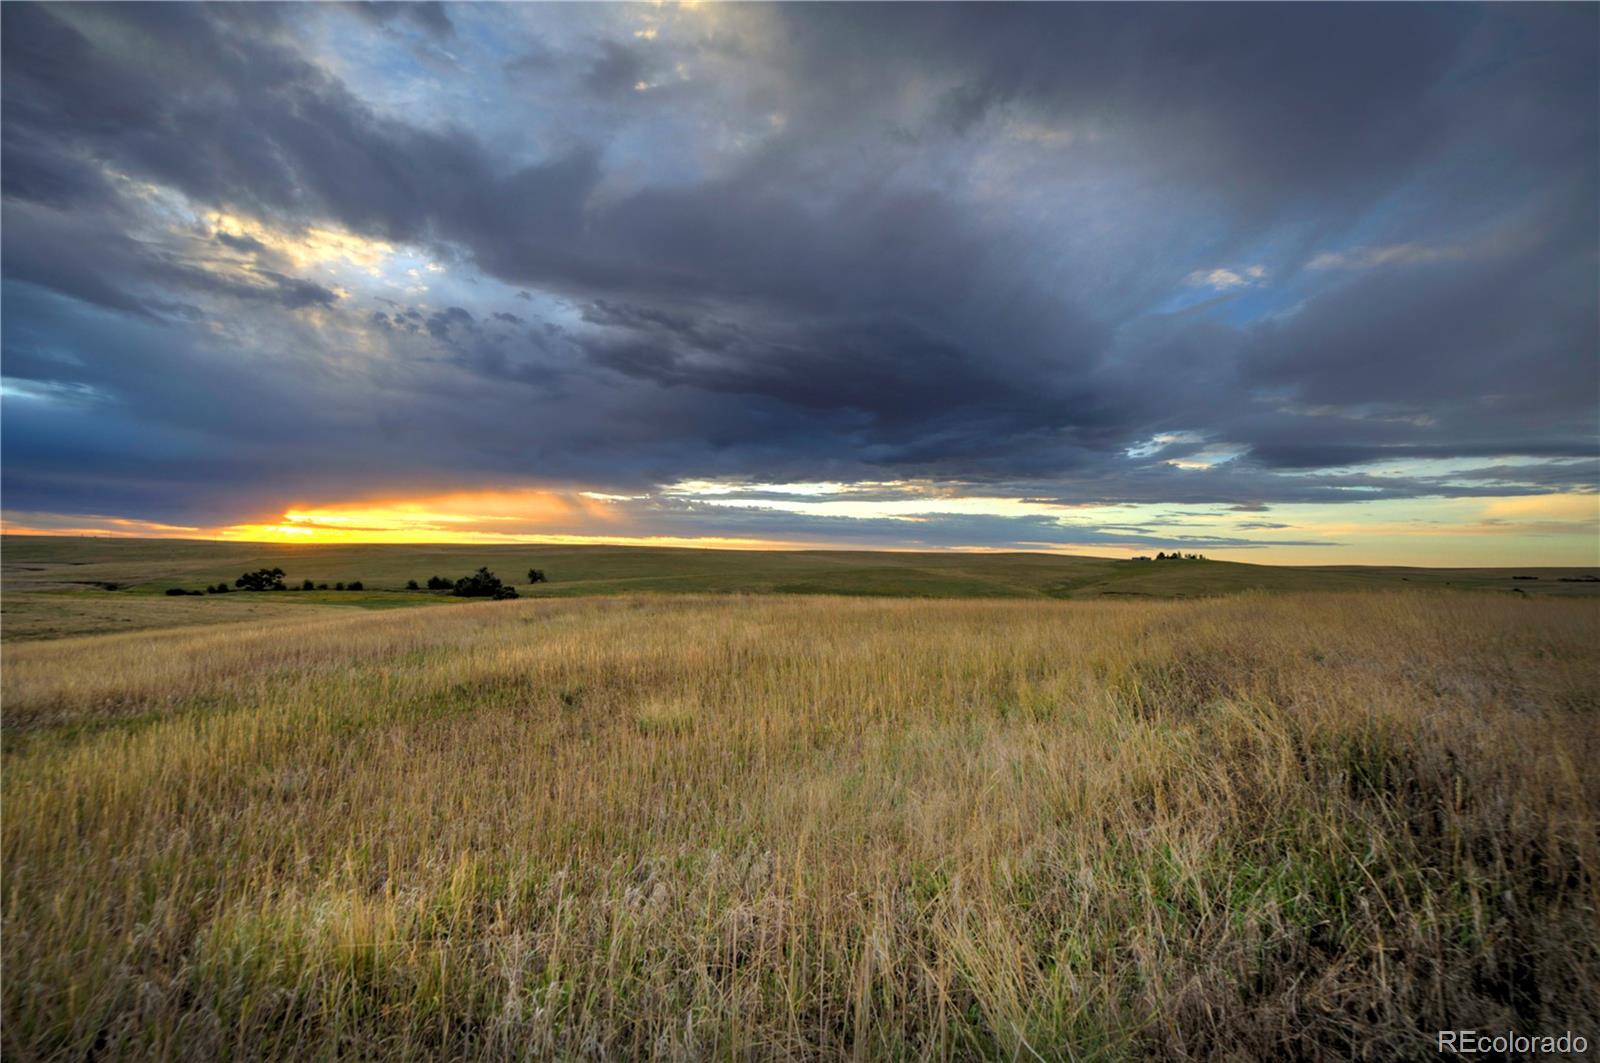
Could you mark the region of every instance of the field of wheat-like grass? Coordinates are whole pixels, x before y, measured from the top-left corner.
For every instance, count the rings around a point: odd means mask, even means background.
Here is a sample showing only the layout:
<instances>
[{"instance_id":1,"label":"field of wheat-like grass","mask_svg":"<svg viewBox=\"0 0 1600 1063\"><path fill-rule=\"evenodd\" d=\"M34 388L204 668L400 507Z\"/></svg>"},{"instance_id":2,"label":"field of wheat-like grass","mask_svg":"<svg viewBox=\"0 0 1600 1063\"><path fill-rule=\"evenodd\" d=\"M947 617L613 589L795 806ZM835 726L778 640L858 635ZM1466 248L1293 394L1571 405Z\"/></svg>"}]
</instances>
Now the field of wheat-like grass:
<instances>
[{"instance_id":1,"label":"field of wheat-like grass","mask_svg":"<svg viewBox=\"0 0 1600 1063\"><path fill-rule=\"evenodd\" d=\"M1432 1057L1434 1029L1595 1030L1600 983L1600 604L1468 594L1370 593L1155 603L951 602L738 597L527 601L274 621L8 645L3 662L3 1045L6 1058L794 1058Z\"/></svg>"}]
</instances>

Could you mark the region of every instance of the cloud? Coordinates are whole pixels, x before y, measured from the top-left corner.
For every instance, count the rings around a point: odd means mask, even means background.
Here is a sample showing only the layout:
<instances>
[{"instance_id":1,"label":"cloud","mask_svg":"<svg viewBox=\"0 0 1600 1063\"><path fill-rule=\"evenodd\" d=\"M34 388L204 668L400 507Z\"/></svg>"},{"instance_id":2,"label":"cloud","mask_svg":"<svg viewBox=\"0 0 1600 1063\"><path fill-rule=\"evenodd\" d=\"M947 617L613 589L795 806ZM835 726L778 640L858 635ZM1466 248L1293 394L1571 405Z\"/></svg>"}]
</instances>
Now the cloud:
<instances>
[{"instance_id":1,"label":"cloud","mask_svg":"<svg viewBox=\"0 0 1600 1063\"><path fill-rule=\"evenodd\" d=\"M1434 248L1411 244L1398 244L1381 247L1359 247L1343 252L1322 252L1313 257L1307 264L1307 268L1314 270L1357 269L1369 269L1392 265L1417 265L1462 258L1463 252L1457 248Z\"/></svg>"},{"instance_id":2,"label":"cloud","mask_svg":"<svg viewBox=\"0 0 1600 1063\"><path fill-rule=\"evenodd\" d=\"M268 250L266 245L259 240L244 234L237 235L222 231L218 231L213 235L217 241L235 250L252 253L262 253Z\"/></svg>"},{"instance_id":3,"label":"cloud","mask_svg":"<svg viewBox=\"0 0 1600 1063\"><path fill-rule=\"evenodd\" d=\"M645 84L649 69L646 57L638 47L614 41L601 41L599 47L599 53L588 68L583 80L584 87L596 95L613 97L634 91L641 84Z\"/></svg>"},{"instance_id":4,"label":"cloud","mask_svg":"<svg viewBox=\"0 0 1600 1063\"><path fill-rule=\"evenodd\" d=\"M452 306L430 315L426 321L427 331L436 339L449 339L451 328L470 329L476 327L472 313L459 306Z\"/></svg>"},{"instance_id":5,"label":"cloud","mask_svg":"<svg viewBox=\"0 0 1600 1063\"><path fill-rule=\"evenodd\" d=\"M383 0L359 0L345 5L346 9L373 25L388 26L400 21L406 21L434 36L447 38L454 35L454 28L443 3L420 0L407 0L403 2L387 2Z\"/></svg>"},{"instance_id":6,"label":"cloud","mask_svg":"<svg viewBox=\"0 0 1600 1063\"><path fill-rule=\"evenodd\" d=\"M648 40L633 8L7 6L3 25L5 373L26 391L95 395L109 419L6 411L6 489L33 511L106 513L109 498L138 518L187 525L203 514L446 484L560 483L628 495L686 479L983 485L990 493L1106 503L1188 502L1237 507L1553 491L1595 483L1594 230L1586 225L1597 189L1593 8L1172 8L1159 30L1140 9L755 6L653 11ZM1376 476L1368 465L1460 460L1490 471ZM421 40L456 56L453 67L418 58Z\"/></svg>"},{"instance_id":7,"label":"cloud","mask_svg":"<svg viewBox=\"0 0 1600 1063\"><path fill-rule=\"evenodd\" d=\"M1184 283L1190 286L1211 288L1222 291L1261 283L1265 275L1265 268L1259 264L1246 267L1240 271L1223 268L1205 269L1193 271L1184 278Z\"/></svg>"}]
</instances>

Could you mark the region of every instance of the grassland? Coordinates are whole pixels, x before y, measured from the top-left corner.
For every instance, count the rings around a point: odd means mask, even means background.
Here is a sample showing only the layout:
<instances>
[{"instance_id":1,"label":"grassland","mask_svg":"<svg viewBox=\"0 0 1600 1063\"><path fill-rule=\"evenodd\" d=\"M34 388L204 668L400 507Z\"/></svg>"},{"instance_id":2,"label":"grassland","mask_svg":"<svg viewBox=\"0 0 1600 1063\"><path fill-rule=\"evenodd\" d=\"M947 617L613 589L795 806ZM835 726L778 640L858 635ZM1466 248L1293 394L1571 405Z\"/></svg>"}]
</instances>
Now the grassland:
<instances>
[{"instance_id":1,"label":"grassland","mask_svg":"<svg viewBox=\"0 0 1600 1063\"><path fill-rule=\"evenodd\" d=\"M76 592L10 593L0 600L0 632L6 640L47 639L193 625L201 626L254 620L303 618L323 612L297 600L288 603L281 596L253 595L172 598L85 590Z\"/></svg>"},{"instance_id":2,"label":"grassland","mask_svg":"<svg viewBox=\"0 0 1600 1063\"><path fill-rule=\"evenodd\" d=\"M1268 566L1211 561L1141 562L1033 553L942 553L843 551L750 551L594 546L322 545L6 536L0 546L0 583L6 592L0 633L8 640L196 622L212 622L247 604L262 605L259 594L126 605L132 599L159 595L170 586L194 589L232 580L245 570L275 566L285 569L290 584L363 581L363 592L285 592L270 603L379 608L460 602L444 594L406 591L408 580L424 584L430 575L457 577L486 564L529 597L577 597L624 594L821 594L872 597L1066 599L1170 599L1259 591L1288 592L1440 588L1548 596L1600 596L1600 569L1523 568L1485 569ZM543 569L549 582L532 585L520 582L529 568Z\"/></svg>"},{"instance_id":3,"label":"grassland","mask_svg":"<svg viewBox=\"0 0 1600 1063\"><path fill-rule=\"evenodd\" d=\"M9 644L3 674L3 1047L6 1058L1006 1058L1433 1058L1436 1028L1595 1031L1600 995L1600 602L1491 593L1251 593L1193 601L950 601L681 595L487 603L405 611L309 610L305 617ZM250 562L198 554L189 563L202 583Z\"/></svg>"}]
</instances>

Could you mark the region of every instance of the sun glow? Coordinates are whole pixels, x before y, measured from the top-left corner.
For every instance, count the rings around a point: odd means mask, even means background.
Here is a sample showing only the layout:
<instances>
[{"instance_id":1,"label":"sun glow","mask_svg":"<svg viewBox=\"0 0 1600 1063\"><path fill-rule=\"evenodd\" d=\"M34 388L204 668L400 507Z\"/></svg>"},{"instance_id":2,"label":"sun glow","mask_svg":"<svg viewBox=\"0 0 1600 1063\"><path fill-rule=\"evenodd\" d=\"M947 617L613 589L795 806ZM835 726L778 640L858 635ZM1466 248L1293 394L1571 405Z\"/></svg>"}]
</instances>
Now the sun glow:
<instances>
[{"instance_id":1,"label":"sun glow","mask_svg":"<svg viewBox=\"0 0 1600 1063\"><path fill-rule=\"evenodd\" d=\"M217 539L316 542L374 542L405 543L446 541L515 542L557 535L580 535L618 524L616 510L609 502L580 493L535 489L460 491L418 498L363 501L327 505L290 507L275 521L232 525L218 530Z\"/></svg>"},{"instance_id":2,"label":"sun glow","mask_svg":"<svg viewBox=\"0 0 1600 1063\"><path fill-rule=\"evenodd\" d=\"M275 520L237 524L215 529L203 537L223 540L326 544L330 543L591 544L757 549L783 549L803 545L796 542L716 536L692 537L652 534L621 508L632 497L594 492L519 488L457 492L406 499L371 500L313 506L293 506Z\"/></svg>"},{"instance_id":3,"label":"sun glow","mask_svg":"<svg viewBox=\"0 0 1600 1063\"><path fill-rule=\"evenodd\" d=\"M294 504L233 524L201 527L99 515L6 511L0 525L7 534L172 538L309 544L594 544L752 549L1017 550L1128 557L1177 544L1220 560L1304 564L1504 564L1509 556L1522 563L1595 565L1600 496L1588 492L1465 499L1375 499L1353 504L1287 504L1242 512L1204 504L1106 504L1045 498L993 497L913 482L756 484L691 479L636 493L571 486L494 488ZM966 541L934 533L947 521L967 521L972 537ZM887 527L903 529L900 535L884 536Z\"/></svg>"}]
</instances>

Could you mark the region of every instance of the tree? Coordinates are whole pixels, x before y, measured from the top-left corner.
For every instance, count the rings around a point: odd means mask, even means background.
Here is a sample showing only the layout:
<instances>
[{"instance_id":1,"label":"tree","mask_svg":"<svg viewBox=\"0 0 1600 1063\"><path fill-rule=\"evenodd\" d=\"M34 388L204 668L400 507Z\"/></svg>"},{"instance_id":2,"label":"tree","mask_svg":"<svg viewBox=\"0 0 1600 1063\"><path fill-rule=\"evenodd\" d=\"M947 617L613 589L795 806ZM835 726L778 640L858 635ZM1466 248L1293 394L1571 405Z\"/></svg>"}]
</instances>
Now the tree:
<instances>
[{"instance_id":1,"label":"tree","mask_svg":"<svg viewBox=\"0 0 1600 1063\"><path fill-rule=\"evenodd\" d=\"M358 580L349 583L346 589L353 591L359 591L364 590L364 584Z\"/></svg>"},{"instance_id":2,"label":"tree","mask_svg":"<svg viewBox=\"0 0 1600 1063\"><path fill-rule=\"evenodd\" d=\"M462 597L497 597L504 586L503 582L485 567L480 567L474 574L457 580L454 585L451 595Z\"/></svg>"},{"instance_id":3,"label":"tree","mask_svg":"<svg viewBox=\"0 0 1600 1063\"><path fill-rule=\"evenodd\" d=\"M427 582L427 588L431 590L450 590L455 586L454 582L444 577L438 576L431 576Z\"/></svg>"},{"instance_id":4,"label":"tree","mask_svg":"<svg viewBox=\"0 0 1600 1063\"><path fill-rule=\"evenodd\" d=\"M344 591L346 588L344 582L337 582L334 586L335 591Z\"/></svg>"},{"instance_id":5,"label":"tree","mask_svg":"<svg viewBox=\"0 0 1600 1063\"><path fill-rule=\"evenodd\" d=\"M308 591L316 589L314 582L308 578L303 580L300 590Z\"/></svg>"},{"instance_id":6,"label":"tree","mask_svg":"<svg viewBox=\"0 0 1600 1063\"><path fill-rule=\"evenodd\" d=\"M412 579L407 581L406 588L408 590L420 590L419 586L416 580Z\"/></svg>"},{"instance_id":7,"label":"tree","mask_svg":"<svg viewBox=\"0 0 1600 1063\"><path fill-rule=\"evenodd\" d=\"M527 573L528 581L531 585L547 581L544 573L541 569L530 568Z\"/></svg>"},{"instance_id":8,"label":"tree","mask_svg":"<svg viewBox=\"0 0 1600 1063\"><path fill-rule=\"evenodd\" d=\"M281 568L263 569L245 573L235 581L235 586L249 591L284 590L283 578L285 574Z\"/></svg>"}]
</instances>

